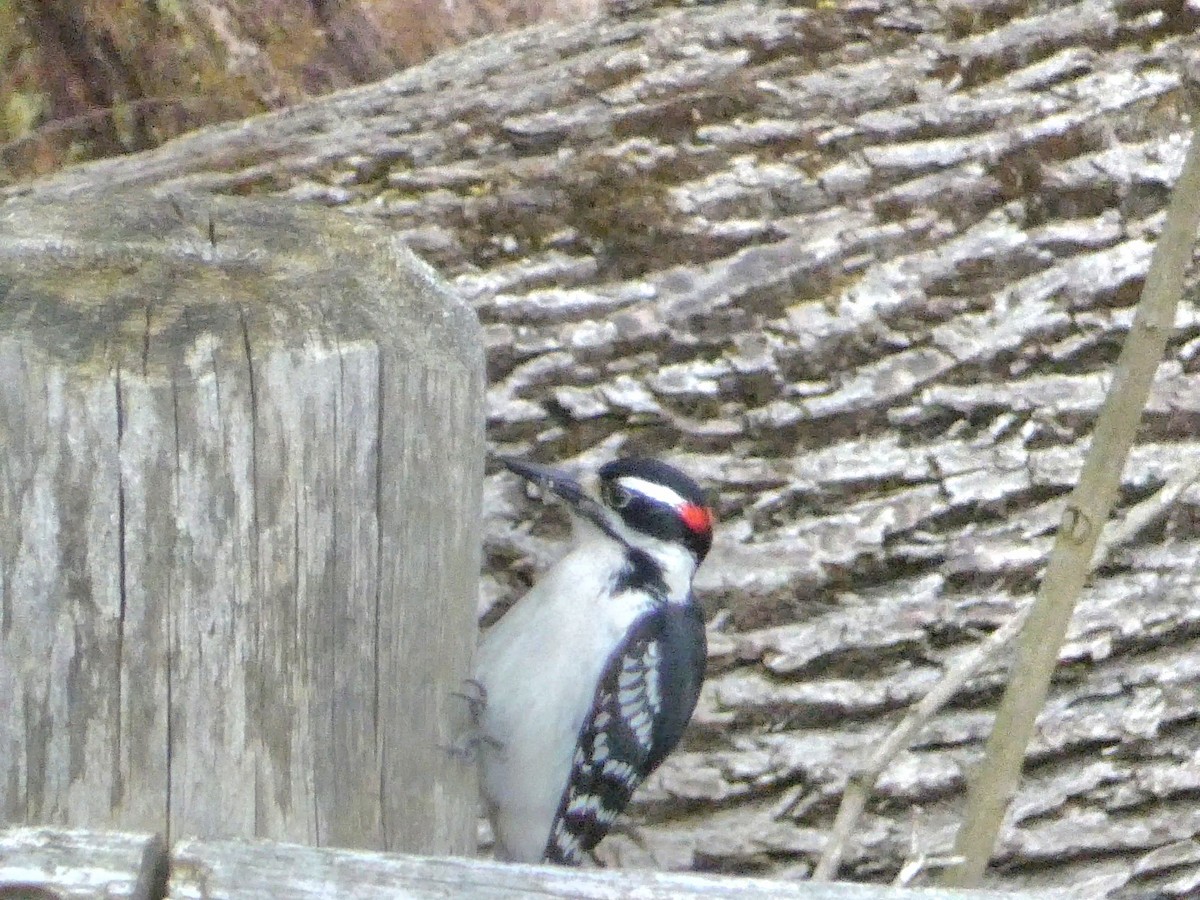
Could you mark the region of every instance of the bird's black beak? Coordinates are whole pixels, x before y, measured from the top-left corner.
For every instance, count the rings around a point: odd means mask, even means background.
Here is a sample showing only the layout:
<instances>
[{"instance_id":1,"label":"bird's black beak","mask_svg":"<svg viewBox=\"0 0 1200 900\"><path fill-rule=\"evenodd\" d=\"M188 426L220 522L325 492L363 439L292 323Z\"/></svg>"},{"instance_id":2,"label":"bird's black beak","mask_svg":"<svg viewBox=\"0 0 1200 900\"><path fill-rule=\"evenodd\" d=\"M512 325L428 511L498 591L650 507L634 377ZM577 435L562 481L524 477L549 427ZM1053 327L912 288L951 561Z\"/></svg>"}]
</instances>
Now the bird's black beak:
<instances>
[{"instance_id":1,"label":"bird's black beak","mask_svg":"<svg viewBox=\"0 0 1200 900\"><path fill-rule=\"evenodd\" d=\"M512 457L501 456L497 459L511 471L532 483L544 491L555 494L573 508L577 508L590 500L578 481L563 472L556 469Z\"/></svg>"},{"instance_id":2,"label":"bird's black beak","mask_svg":"<svg viewBox=\"0 0 1200 900\"><path fill-rule=\"evenodd\" d=\"M497 456L498 461L511 471L542 489L559 497L576 513L603 527L604 518L602 506L586 492L578 481L560 470L511 457Z\"/></svg>"}]
</instances>

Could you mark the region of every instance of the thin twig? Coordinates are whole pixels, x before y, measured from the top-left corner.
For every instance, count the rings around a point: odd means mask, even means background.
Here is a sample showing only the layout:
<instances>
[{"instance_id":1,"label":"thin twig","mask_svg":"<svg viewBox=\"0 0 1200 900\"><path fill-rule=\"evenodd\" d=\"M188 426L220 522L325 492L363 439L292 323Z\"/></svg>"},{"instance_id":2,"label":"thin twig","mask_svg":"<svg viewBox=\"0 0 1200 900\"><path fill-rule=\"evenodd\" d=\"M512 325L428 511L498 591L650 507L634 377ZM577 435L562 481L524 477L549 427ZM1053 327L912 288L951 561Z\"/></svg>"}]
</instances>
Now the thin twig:
<instances>
[{"instance_id":1,"label":"thin twig","mask_svg":"<svg viewBox=\"0 0 1200 900\"><path fill-rule=\"evenodd\" d=\"M1130 508L1121 519L1108 524L1098 543L1093 562L1093 567L1098 566L1112 550L1130 543L1143 529L1165 517L1183 493L1200 479L1200 467L1169 480L1154 494Z\"/></svg>"},{"instance_id":2,"label":"thin twig","mask_svg":"<svg viewBox=\"0 0 1200 900\"><path fill-rule=\"evenodd\" d=\"M998 710L981 768L969 785L965 818L957 835L954 852L965 860L944 873L940 880L945 886L966 887L979 883L991 855L1006 810L1018 784L1027 745L1032 736L1037 715L1043 707L1071 615L1089 573L1097 541L1114 504L1122 473L1155 375L1171 333L1200 218L1200 130L1192 140L1170 202L1164 229L1154 252L1137 311L1115 368L1114 375L1077 485L1068 499L1047 569L1018 646L1017 661Z\"/></svg>"},{"instance_id":3,"label":"thin twig","mask_svg":"<svg viewBox=\"0 0 1200 900\"><path fill-rule=\"evenodd\" d=\"M907 748L914 734L930 720L958 691L967 680L974 675L1018 634L1028 617L1031 606L1027 604L978 644L958 657L926 695L911 707L903 719L873 751L848 780L829 838L812 876L815 881L830 880L836 876L850 838L879 777L895 756ZM1113 550L1130 542L1147 526L1163 517L1177 501L1180 495L1200 478L1200 467L1168 481L1154 494L1132 507L1121 520L1109 523L1097 544L1094 560L1096 566Z\"/></svg>"},{"instance_id":4,"label":"thin twig","mask_svg":"<svg viewBox=\"0 0 1200 900\"><path fill-rule=\"evenodd\" d=\"M956 694L970 676L975 674L988 659L1015 637L1025 622L1030 607L1026 605L976 646L959 656L928 693L912 706L903 719L871 754L861 768L850 776L833 826L832 833L812 876L813 880L829 880L836 875L849 838L865 806L871 790L884 769L896 755L907 747L913 735Z\"/></svg>"}]
</instances>

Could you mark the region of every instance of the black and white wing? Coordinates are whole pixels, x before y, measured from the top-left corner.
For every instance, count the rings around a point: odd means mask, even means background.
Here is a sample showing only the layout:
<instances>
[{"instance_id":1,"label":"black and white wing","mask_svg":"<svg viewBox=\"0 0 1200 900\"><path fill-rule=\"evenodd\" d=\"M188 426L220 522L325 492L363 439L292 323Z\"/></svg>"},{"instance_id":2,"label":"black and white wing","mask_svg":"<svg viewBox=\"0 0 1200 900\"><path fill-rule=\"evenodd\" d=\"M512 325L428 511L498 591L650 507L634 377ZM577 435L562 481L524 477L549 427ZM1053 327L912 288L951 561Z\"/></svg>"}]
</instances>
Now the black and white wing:
<instances>
[{"instance_id":1,"label":"black and white wing","mask_svg":"<svg viewBox=\"0 0 1200 900\"><path fill-rule=\"evenodd\" d=\"M603 838L640 783L662 762L678 743L696 705L705 670L706 640L700 609L695 605L662 603L643 615L633 626L626 640L609 658L591 710L580 731L568 781L550 831L544 855L547 862L575 864Z\"/></svg>"}]
</instances>

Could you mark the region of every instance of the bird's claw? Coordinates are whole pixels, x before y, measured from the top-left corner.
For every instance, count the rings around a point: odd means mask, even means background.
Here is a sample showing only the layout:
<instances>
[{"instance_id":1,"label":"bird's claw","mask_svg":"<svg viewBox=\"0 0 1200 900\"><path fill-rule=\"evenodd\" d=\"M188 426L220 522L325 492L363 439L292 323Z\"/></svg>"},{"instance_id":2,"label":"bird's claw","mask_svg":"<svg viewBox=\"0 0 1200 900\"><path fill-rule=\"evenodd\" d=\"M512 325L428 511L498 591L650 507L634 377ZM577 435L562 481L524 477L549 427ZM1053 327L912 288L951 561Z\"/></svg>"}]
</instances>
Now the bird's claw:
<instances>
[{"instance_id":1,"label":"bird's claw","mask_svg":"<svg viewBox=\"0 0 1200 900\"><path fill-rule=\"evenodd\" d=\"M477 722L487 706L487 689L483 684L471 677L463 681L463 690L452 692L452 696L460 697L466 701L472 720Z\"/></svg>"},{"instance_id":2,"label":"bird's claw","mask_svg":"<svg viewBox=\"0 0 1200 900\"><path fill-rule=\"evenodd\" d=\"M487 706L487 688L476 679L468 678L463 680L463 690L450 692L452 696L459 697L466 701L472 725L464 737L453 744L442 748L452 757L463 762L475 762L480 747L486 746L498 751L503 749L503 743L485 733L480 725L480 719Z\"/></svg>"},{"instance_id":3,"label":"bird's claw","mask_svg":"<svg viewBox=\"0 0 1200 900\"><path fill-rule=\"evenodd\" d=\"M499 751L503 749L503 743L477 730L473 730L460 740L451 745L441 745L442 749L454 759L464 763L471 763L476 761L480 746L486 746Z\"/></svg>"}]
</instances>

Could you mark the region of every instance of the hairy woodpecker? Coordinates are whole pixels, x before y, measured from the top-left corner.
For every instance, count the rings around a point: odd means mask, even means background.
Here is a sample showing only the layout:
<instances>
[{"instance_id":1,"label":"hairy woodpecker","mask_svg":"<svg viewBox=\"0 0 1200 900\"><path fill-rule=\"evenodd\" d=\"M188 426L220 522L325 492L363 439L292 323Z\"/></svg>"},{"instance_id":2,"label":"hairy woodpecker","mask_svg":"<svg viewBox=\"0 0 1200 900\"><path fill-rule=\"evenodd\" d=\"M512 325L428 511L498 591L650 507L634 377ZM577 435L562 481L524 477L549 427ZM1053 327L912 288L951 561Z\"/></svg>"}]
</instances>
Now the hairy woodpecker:
<instances>
[{"instance_id":1,"label":"hairy woodpecker","mask_svg":"<svg viewBox=\"0 0 1200 900\"><path fill-rule=\"evenodd\" d=\"M473 680L480 693L475 709L483 797L495 832L497 859L575 864L602 839L637 787L677 745L695 707L705 671L706 641L701 611L692 598L692 580L711 543L713 518L699 485L674 467L654 459L625 458L601 466L589 490L562 472L515 459L501 459L510 470L565 501L573 516L573 548L485 634L478 649Z\"/></svg>"}]
</instances>

